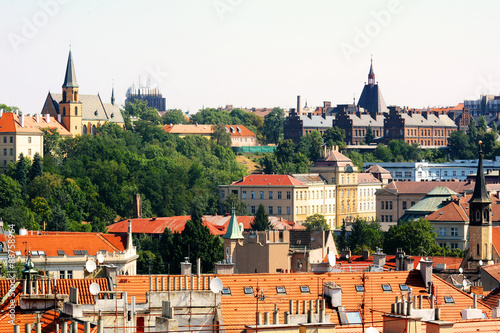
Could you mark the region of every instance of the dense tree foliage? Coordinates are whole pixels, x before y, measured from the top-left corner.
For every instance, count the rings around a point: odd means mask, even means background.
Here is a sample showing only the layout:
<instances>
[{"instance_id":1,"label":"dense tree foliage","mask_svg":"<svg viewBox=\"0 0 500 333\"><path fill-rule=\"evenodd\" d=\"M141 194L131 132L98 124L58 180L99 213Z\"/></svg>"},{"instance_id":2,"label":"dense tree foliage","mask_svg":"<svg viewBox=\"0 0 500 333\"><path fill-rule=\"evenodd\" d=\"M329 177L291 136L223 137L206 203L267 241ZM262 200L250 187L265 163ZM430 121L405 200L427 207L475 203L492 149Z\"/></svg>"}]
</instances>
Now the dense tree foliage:
<instances>
[{"instance_id":1,"label":"dense tree foliage","mask_svg":"<svg viewBox=\"0 0 500 333\"><path fill-rule=\"evenodd\" d=\"M297 146L297 151L301 153L307 157L311 161L315 161L322 157L323 139L321 135L318 131L313 131L300 138L300 140Z\"/></svg>"},{"instance_id":2,"label":"dense tree foliage","mask_svg":"<svg viewBox=\"0 0 500 333\"><path fill-rule=\"evenodd\" d=\"M268 114L264 117L263 132L267 143L277 144L282 138L284 131L285 113L283 109L276 107Z\"/></svg>"},{"instance_id":3,"label":"dense tree foliage","mask_svg":"<svg viewBox=\"0 0 500 333\"><path fill-rule=\"evenodd\" d=\"M323 140L326 146L328 147L337 146L342 149L346 147L345 140L345 131L335 126L327 129L323 134Z\"/></svg>"},{"instance_id":4,"label":"dense tree foliage","mask_svg":"<svg viewBox=\"0 0 500 333\"><path fill-rule=\"evenodd\" d=\"M237 194L232 193L231 192L223 203L223 213L229 214L232 213L233 207L236 215L246 215L247 213L246 208L247 204L243 201L239 201Z\"/></svg>"},{"instance_id":5,"label":"dense tree foliage","mask_svg":"<svg viewBox=\"0 0 500 333\"><path fill-rule=\"evenodd\" d=\"M179 109L172 109L174 110L169 110L163 115L162 119L162 123L165 124L170 124L174 125L179 124L187 124L189 121L186 117L183 111Z\"/></svg>"},{"instance_id":6,"label":"dense tree foliage","mask_svg":"<svg viewBox=\"0 0 500 333\"><path fill-rule=\"evenodd\" d=\"M264 155L259 161L265 173L285 174L292 173L308 173L309 171L310 161L303 153L299 152L292 140L288 139L286 140L281 140L278 145L274 153Z\"/></svg>"},{"instance_id":7,"label":"dense tree foliage","mask_svg":"<svg viewBox=\"0 0 500 333\"><path fill-rule=\"evenodd\" d=\"M27 226L31 229L45 228L49 230L104 231L106 225L117 218L124 219L132 215L132 194L140 193L143 200L143 216L171 216L188 214L194 201L203 203L203 213L215 214L219 211L218 184L228 184L243 177L245 170L237 161L231 149L199 136L188 136L183 138L167 133L150 121L136 120L132 131L124 131L115 124L107 124L98 128L98 136L87 135L65 138L56 133L47 133L42 161L37 157L32 161L24 157L10 167L5 175L0 175L0 200L0 215L6 223L14 223L16 227Z\"/></svg>"},{"instance_id":8,"label":"dense tree foliage","mask_svg":"<svg viewBox=\"0 0 500 333\"><path fill-rule=\"evenodd\" d=\"M429 255L434 245L436 245L435 239L436 239L434 228L429 221L421 219L413 221L391 226L384 238L384 250L388 253L394 254L398 248L402 248L406 254L415 255Z\"/></svg>"},{"instance_id":9,"label":"dense tree foliage","mask_svg":"<svg viewBox=\"0 0 500 333\"><path fill-rule=\"evenodd\" d=\"M351 227L351 232L347 238L347 243L349 247L354 254L361 254L364 249L368 249L372 251L375 251L377 247L382 247L384 238L379 221L371 221L369 222L362 218L357 218Z\"/></svg>"},{"instance_id":10,"label":"dense tree foliage","mask_svg":"<svg viewBox=\"0 0 500 333\"><path fill-rule=\"evenodd\" d=\"M327 231L331 230L324 216L318 213L315 214L307 216L306 221L303 225L305 226L307 230L323 230Z\"/></svg>"}]
</instances>

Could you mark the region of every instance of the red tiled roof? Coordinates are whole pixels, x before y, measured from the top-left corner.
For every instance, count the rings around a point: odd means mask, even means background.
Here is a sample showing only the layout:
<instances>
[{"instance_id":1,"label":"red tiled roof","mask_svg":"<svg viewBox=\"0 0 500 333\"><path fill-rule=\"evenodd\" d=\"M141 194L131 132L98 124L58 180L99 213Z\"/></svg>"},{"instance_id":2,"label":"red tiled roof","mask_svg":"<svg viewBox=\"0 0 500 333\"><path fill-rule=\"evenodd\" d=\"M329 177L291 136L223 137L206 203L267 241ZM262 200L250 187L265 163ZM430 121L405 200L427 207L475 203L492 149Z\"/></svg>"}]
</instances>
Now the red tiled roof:
<instances>
[{"instance_id":1,"label":"red tiled roof","mask_svg":"<svg viewBox=\"0 0 500 333\"><path fill-rule=\"evenodd\" d=\"M492 227L492 242L494 247L499 254L500 252L500 227ZM500 206L500 205L494 205L491 207L499 206Z\"/></svg>"},{"instance_id":2,"label":"red tiled roof","mask_svg":"<svg viewBox=\"0 0 500 333\"><path fill-rule=\"evenodd\" d=\"M426 194L436 187L440 186L444 186L458 193L463 193L465 189L472 188L473 183L462 181L436 182L416 182L412 181L408 182L400 181L393 181L386 186L385 189L394 191L400 194L420 194L424 195Z\"/></svg>"},{"instance_id":3,"label":"red tiled roof","mask_svg":"<svg viewBox=\"0 0 500 333\"><path fill-rule=\"evenodd\" d=\"M370 173L358 173L358 182L359 184L370 183L382 183Z\"/></svg>"},{"instance_id":4,"label":"red tiled roof","mask_svg":"<svg viewBox=\"0 0 500 333\"><path fill-rule=\"evenodd\" d=\"M247 176L238 181L232 183L232 185L253 186L283 186L306 185L305 183L298 180L288 175L280 175L258 174L253 174L248 176Z\"/></svg>"},{"instance_id":5,"label":"red tiled roof","mask_svg":"<svg viewBox=\"0 0 500 333\"><path fill-rule=\"evenodd\" d=\"M273 312L277 305L279 313L279 322L283 323L283 313L289 310L289 301L317 300L321 298L324 282L334 282L342 287L342 304L347 311L358 311L365 314L365 322L369 323L373 320L378 328L382 326L382 315L389 312L396 296L400 296L399 284L406 284L413 289L413 295L424 295L424 301L423 308L430 308L427 291L419 270L405 271L350 273L330 273L316 274L312 273L278 274L246 274L218 275L224 286L230 288L231 295L221 295L221 308L224 325L232 330L243 330L245 325L255 324L256 302L255 296L244 294L244 287L253 287L254 294L258 289L264 292L265 300L259 302L259 312ZM438 305L441 309L441 320L456 322L461 322L461 310L467 308L472 305L472 297L466 293L454 287L433 274L433 282L436 287ZM118 276L117 290L126 291L129 297L136 296L137 302L146 302L146 293L149 289L149 276ZM339 324L338 316L328 305L327 312L332 323ZM479 300L477 306L491 318L491 308ZM443 296L452 296L455 304L444 304ZM383 292L381 284L390 284L393 292ZM284 286L287 294L277 294L276 286ZM302 294L299 286L309 286L310 293ZM357 293L355 285L364 285L365 292ZM153 276L153 281L161 280L160 276ZM166 286L159 286L157 290L166 290ZM153 282L153 290L156 290L156 282Z\"/></svg>"},{"instance_id":6,"label":"red tiled roof","mask_svg":"<svg viewBox=\"0 0 500 333\"><path fill-rule=\"evenodd\" d=\"M21 127L18 115L14 113L4 112L0 118L0 132L25 133L37 133L41 134L42 132L39 128L46 128L57 129L59 134L63 136L70 136L71 134L66 128L55 119L53 118L50 119L50 123L47 123L47 118L39 114L38 119L38 123L35 117L24 116L24 127Z\"/></svg>"},{"instance_id":7,"label":"red tiled roof","mask_svg":"<svg viewBox=\"0 0 500 333\"><path fill-rule=\"evenodd\" d=\"M173 233L177 232L181 234L184 229L186 222L192 219L190 215L186 215L184 216L150 218L136 218L132 219L132 232L136 234L162 234L167 227ZM109 233L117 234L119 233L123 234L128 232L128 220L125 220L109 225L107 229ZM213 235L223 235L224 233L216 226L204 220L203 223L209 229Z\"/></svg>"},{"instance_id":8,"label":"red tiled roof","mask_svg":"<svg viewBox=\"0 0 500 333\"><path fill-rule=\"evenodd\" d=\"M58 250L63 250L67 256L74 256L74 250L87 250L88 255L96 255L98 251L105 250L108 252L115 252L124 251L126 244L123 237L116 235L107 235L99 233L75 232L43 232L40 234L36 234L20 235L16 235L15 250L23 252L29 247L31 251L38 251L43 250L47 256L58 256Z\"/></svg>"},{"instance_id":9,"label":"red tiled roof","mask_svg":"<svg viewBox=\"0 0 500 333\"><path fill-rule=\"evenodd\" d=\"M89 288L92 283L97 283L100 287L100 291L109 291L108 278L97 278L95 279L61 279L57 280L57 294L65 294L70 295L70 287L78 288L79 304L95 304L94 295L91 294Z\"/></svg>"},{"instance_id":10,"label":"red tiled roof","mask_svg":"<svg viewBox=\"0 0 500 333\"><path fill-rule=\"evenodd\" d=\"M238 136L247 137L251 136L252 137L256 137L256 135L251 131L249 129L242 125L226 125L227 130L228 130L230 135L235 137ZM239 132L238 130L239 127Z\"/></svg>"},{"instance_id":11,"label":"red tiled roof","mask_svg":"<svg viewBox=\"0 0 500 333\"><path fill-rule=\"evenodd\" d=\"M483 298L483 302L487 305L493 308L497 306L498 299L500 299L500 287L499 289L498 287L494 289Z\"/></svg>"},{"instance_id":12,"label":"red tiled roof","mask_svg":"<svg viewBox=\"0 0 500 333\"><path fill-rule=\"evenodd\" d=\"M450 203L441 208L434 212L428 215L425 219L431 222L469 222L468 212L464 208L464 207L454 202L450 202Z\"/></svg>"}]
</instances>

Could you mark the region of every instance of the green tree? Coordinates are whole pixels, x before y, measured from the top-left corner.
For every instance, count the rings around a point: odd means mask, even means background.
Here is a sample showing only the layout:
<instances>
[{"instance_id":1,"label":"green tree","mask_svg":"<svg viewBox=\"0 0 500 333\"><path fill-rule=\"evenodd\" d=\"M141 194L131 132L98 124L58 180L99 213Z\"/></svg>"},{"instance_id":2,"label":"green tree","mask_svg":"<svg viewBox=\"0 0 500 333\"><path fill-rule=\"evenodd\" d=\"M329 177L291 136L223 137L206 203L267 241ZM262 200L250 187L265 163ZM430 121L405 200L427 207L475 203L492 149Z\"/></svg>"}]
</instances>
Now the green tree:
<instances>
[{"instance_id":1,"label":"green tree","mask_svg":"<svg viewBox=\"0 0 500 333\"><path fill-rule=\"evenodd\" d=\"M374 141L375 137L374 133L371 127L371 125L369 125L366 132L365 141L366 144L370 144Z\"/></svg>"},{"instance_id":2,"label":"green tree","mask_svg":"<svg viewBox=\"0 0 500 333\"><path fill-rule=\"evenodd\" d=\"M297 147L297 151L303 154L311 161L315 161L321 158L322 153L323 139L321 135L318 131L312 131L301 138Z\"/></svg>"},{"instance_id":3,"label":"green tree","mask_svg":"<svg viewBox=\"0 0 500 333\"><path fill-rule=\"evenodd\" d=\"M155 125L159 125L161 123L161 119L157 111L153 108L149 107L147 101L136 99L134 102L126 104L124 112L124 115L127 115L129 117L136 117L144 121L148 121Z\"/></svg>"},{"instance_id":4,"label":"green tree","mask_svg":"<svg viewBox=\"0 0 500 333\"><path fill-rule=\"evenodd\" d=\"M223 203L223 213L232 213L232 211L233 207L234 207L236 215L245 215L246 213L246 203L243 201L239 201L238 197L236 194L232 193L231 192Z\"/></svg>"},{"instance_id":5,"label":"green tree","mask_svg":"<svg viewBox=\"0 0 500 333\"><path fill-rule=\"evenodd\" d=\"M172 125L181 124L187 124L188 122L188 118L187 120L185 116L183 111L179 109L172 109L174 110L169 110L163 115L162 120L163 124L174 124Z\"/></svg>"},{"instance_id":6,"label":"green tree","mask_svg":"<svg viewBox=\"0 0 500 333\"><path fill-rule=\"evenodd\" d=\"M350 249L356 254L360 254L365 247L373 251L378 247L380 247L383 243L383 236L379 221L373 221L369 222L362 218L357 218L353 224L352 223L351 232L347 239L348 244Z\"/></svg>"},{"instance_id":7,"label":"green tree","mask_svg":"<svg viewBox=\"0 0 500 333\"><path fill-rule=\"evenodd\" d=\"M392 152L390 148L381 144L379 144L375 150L374 152L374 156L379 160L383 161L384 162L388 162L392 161L393 157Z\"/></svg>"},{"instance_id":8,"label":"green tree","mask_svg":"<svg viewBox=\"0 0 500 333\"><path fill-rule=\"evenodd\" d=\"M0 110L3 110L3 112L16 112L20 109L18 107L14 106L9 106L5 104L1 104L0 102Z\"/></svg>"},{"instance_id":9,"label":"green tree","mask_svg":"<svg viewBox=\"0 0 500 333\"><path fill-rule=\"evenodd\" d=\"M43 168L42 159L41 157L37 152L34 157L33 162L29 175L30 180L33 180L35 177L44 175L43 174Z\"/></svg>"},{"instance_id":10,"label":"green tree","mask_svg":"<svg viewBox=\"0 0 500 333\"><path fill-rule=\"evenodd\" d=\"M474 143L478 141L478 131L474 118L471 117L469 122L467 134L469 138L469 142Z\"/></svg>"},{"instance_id":11,"label":"green tree","mask_svg":"<svg viewBox=\"0 0 500 333\"><path fill-rule=\"evenodd\" d=\"M457 159L474 159L474 152L472 151L469 136L462 130L458 131L453 131L448 138L448 145L450 154L452 158Z\"/></svg>"},{"instance_id":12,"label":"green tree","mask_svg":"<svg viewBox=\"0 0 500 333\"><path fill-rule=\"evenodd\" d=\"M483 135L487 132L487 128L488 128L486 120L484 116L483 115L479 117L477 126L478 132L478 133L481 137Z\"/></svg>"},{"instance_id":13,"label":"green tree","mask_svg":"<svg viewBox=\"0 0 500 333\"><path fill-rule=\"evenodd\" d=\"M420 219L396 225L390 227L384 239L384 248L387 254L395 254L398 247L401 248L408 254L413 255L427 255L432 249L435 244L436 235L433 227L428 220Z\"/></svg>"},{"instance_id":14,"label":"green tree","mask_svg":"<svg viewBox=\"0 0 500 333\"><path fill-rule=\"evenodd\" d=\"M252 220L251 226L252 230L259 231L263 231L268 229L272 226L268 218L268 216L265 212L265 207L261 204L260 204L257 211L253 221Z\"/></svg>"},{"instance_id":15,"label":"green tree","mask_svg":"<svg viewBox=\"0 0 500 333\"><path fill-rule=\"evenodd\" d=\"M217 125L212 125L213 130L212 137L216 142L219 145L226 147L231 147L231 137L227 130L226 126L223 124L215 124Z\"/></svg>"},{"instance_id":16,"label":"green tree","mask_svg":"<svg viewBox=\"0 0 500 333\"><path fill-rule=\"evenodd\" d=\"M326 146L329 147L335 146L339 146L340 150L346 147L345 140L345 130L342 129L336 126L334 126L329 128L323 133L323 140Z\"/></svg>"},{"instance_id":17,"label":"green tree","mask_svg":"<svg viewBox=\"0 0 500 333\"><path fill-rule=\"evenodd\" d=\"M310 231L317 229L328 231L330 230L330 227L327 222L324 216L324 215L318 214L318 213L311 215L307 216L306 221L303 225L307 228L305 229Z\"/></svg>"},{"instance_id":18,"label":"green tree","mask_svg":"<svg viewBox=\"0 0 500 333\"><path fill-rule=\"evenodd\" d=\"M25 228L28 230L39 230L40 228L38 224L35 220L34 214L28 207L18 206L10 206L0 210L0 216L2 216L5 225L15 224L15 230L19 231L19 228Z\"/></svg>"},{"instance_id":19,"label":"green tree","mask_svg":"<svg viewBox=\"0 0 500 333\"><path fill-rule=\"evenodd\" d=\"M295 145L292 140L289 139L285 140L280 140L280 141L274 153L271 154L267 154L262 158L258 160L265 173L285 174L292 173L308 173L310 163L307 157L303 154L295 150Z\"/></svg>"},{"instance_id":20,"label":"green tree","mask_svg":"<svg viewBox=\"0 0 500 333\"><path fill-rule=\"evenodd\" d=\"M279 140L281 139L284 132L284 128L285 114L283 109L276 107L271 112L264 117L263 133L267 139L267 142L270 143L278 144Z\"/></svg>"},{"instance_id":21,"label":"green tree","mask_svg":"<svg viewBox=\"0 0 500 333\"><path fill-rule=\"evenodd\" d=\"M23 205L22 195L22 191L19 183L10 177L4 174L0 173L0 207L19 206Z\"/></svg>"},{"instance_id":22,"label":"green tree","mask_svg":"<svg viewBox=\"0 0 500 333\"><path fill-rule=\"evenodd\" d=\"M16 165L15 175L16 179L20 185L21 187L21 195L24 201L25 197L26 199L27 179L27 162L22 152L19 157L19 160Z\"/></svg>"},{"instance_id":23,"label":"green tree","mask_svg":"<svg viewBox=\"0 0 500 333\"><path fill-rule=\"evenodd\" d=\"M346 222L344 221L342 222L341 231L338 240L337 249L341 251L348 248L348 242L346 226Z\"/></svg>"}]
</instances>

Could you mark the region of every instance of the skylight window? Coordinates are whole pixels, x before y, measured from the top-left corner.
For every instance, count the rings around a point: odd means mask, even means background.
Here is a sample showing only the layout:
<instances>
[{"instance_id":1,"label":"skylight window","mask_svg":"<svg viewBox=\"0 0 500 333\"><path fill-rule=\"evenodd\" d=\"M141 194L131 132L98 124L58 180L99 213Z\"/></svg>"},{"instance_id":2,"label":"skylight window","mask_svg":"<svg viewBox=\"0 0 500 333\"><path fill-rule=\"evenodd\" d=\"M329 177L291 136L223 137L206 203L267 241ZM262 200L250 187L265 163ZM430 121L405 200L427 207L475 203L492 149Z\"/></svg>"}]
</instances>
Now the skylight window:
<instances>
[{"instance_id":1,"label":"skylight window","mask_svg":"<svg viewBox=\"0 0 500 333\"><path fill-rule=\"evenodd\" d=\"M446 304L454 304L454 300L452 296L444 296L444 300Z\"/></svg>"},{"instance_id":2,"label":"skylight window","mask_svg":"<svg viewBox=\"0 0 500 333\"><path fill-rule=\"evenodd\" d=\"M302 294L310 294L310 290L309 286L300 286L300 290Z\"/></svg>"},{"instance_id":3,"label":"skylight window","mask_svg":"<svg viewBox=\"0 0 500 333\"><path fill-rule=\"evenodd\" d=\"M364 286L362 285L356 285L355 288L357 292L364 292L365 290Z\"/></svg>"},{"instance_id":4,"label":"skylight window","mask_svg":"<svg viewBox=\"0 0 500 333\"><path fill-rule=\"evenodd\" d=\"M253 287L244 287L244 291L245 295L252 295L254 294L253 289Z\"/></svg>"},{"instance_id":5,"label":"skylight window","mask_svg":"<svg viewBox=\"0 0 500 333\"><path fill-rule=\"evenodd\" d=\"M224 287L221 292L223 296L224 295L231 295L231 292L230 287Z\"/></svg>"},{"instance_id":6,"label":"skylight window","mask_svg":"<svg viewBox=\"0 0 500 333\"><path fill-rule=\"evenodd\" d=\"M409 291L409 288L407 284L400 284L399 286L401 291Z\"/></svg>"},{"instance_id":7,"label":"skylight window","mask_svg":"<svg viewBox=\"0 0 500 333\"><path fill-rule=\"evenodd\" d=\"M65 254L64 250L57 250L58 257L59 256L64 256Z\"/></svg>"},{"instance_id":8,"label":"skylight window","mask_svg":"<svg viewBox=\"0 0 500 333\"><path fill-rule=\"evenodd\" d=\"M38 251L38 254L41 256L45 256L46 255L44 251L43 250L39 250L41 251Z\"/></svg>"},{"instance_id":9,"label":"skylight window","mask_svg":"<svg viewBox=\"0 0 500 333\"><path fill-rule=\"evenodd\" d=\"M360 312L347 312L345 313L348 325L360 325L362 324L362 320L360 314Z\"/></svg>"},{"instance_id":10,"label":"skylight window","mask_svg":"<svg viewBox=\"0 0 500 333\"><path fill-rule=\"evenodd\" d=\"M22 256L22 255L21 251L15 251L15 255L18 256Z\"/></svg>"},{"instance_id":11,"label":"skylight window","mask_svg":"<svg viewBox=\"0 0 500 333\"><path fill-rule=\"evenodd\" d=\"M384 292L392 292L392 288L391 288L390 284L382 284L382 288Z\"/></svg>"},{"instance_id":12,"label":"skylight window","mask_svg":"<svg viewBox=\"0 0 500 333\"><path fill-rule=\"evenodd\" d=\"M38 251L31 251L31 255L34 256L38 256L38 254L39 256Z\"/></svg>"},{"instance_id":13,"label":"skylight window","mask_svg":"<svg viewBox=\"0 0 500 333\"><path fill-rule=\"evenodd\" d=\"M277 294L286 294L286 290L284 286L277 286L276 289Z\"/></svg>"}]
</instances>

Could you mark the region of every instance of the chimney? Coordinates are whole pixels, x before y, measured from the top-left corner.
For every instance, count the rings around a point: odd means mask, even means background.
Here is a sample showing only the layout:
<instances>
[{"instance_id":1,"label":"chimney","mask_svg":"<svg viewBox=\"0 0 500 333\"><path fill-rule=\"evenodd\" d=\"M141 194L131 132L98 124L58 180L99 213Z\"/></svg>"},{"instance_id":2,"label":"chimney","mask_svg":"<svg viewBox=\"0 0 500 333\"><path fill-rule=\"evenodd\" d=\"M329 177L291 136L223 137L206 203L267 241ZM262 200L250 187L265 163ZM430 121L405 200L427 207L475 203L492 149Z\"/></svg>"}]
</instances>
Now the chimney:
<instances>
[{"instance_id":1,"label":"chimney","mask_svg":"<svg viewBox=\"0 0 500 333\"><path fill-rule=\"evenodd\" d=\"M429 288L432 283L432 266L433 262L427 258L425 259L420 260L419 265L420 263L420 272L425 286Z\"/></svg>"},{"instance_id":2,"label":"chimney","mask_svg":"<svg viewBox=\"0 0 500 333\"><path fill-rule=\"evenodd\" d=\"M24 114L21 114L19 117L19 122L21 127L24 127Z\"/></svg>"},{"instance_id":3,"label":"chimney","mask_svg":"<svg viewBox=\"0 0 500 333\"><path fill-rule=\"evenodd\" d=\"M3 109L0 109L0 119L2 117L3 113Z\"/></svg>"},{"instance_id":4,"label":"chimney","mask_svg":"<svg viewBox=\"0 0 500 333\"><path fill-rule=\"evenodd\" d=\"M50 114L46 114L45 116L47 124L51 123L50 122Z\"/></svg>"},{"instance_id":5,"label":"chimney","mask_svg":"<svg viewBox=\"0 0 500 333\"><path fill-rule=\"evenodd\" d=\"M349 259L351 256L351 251L349 249L345 249L341 251L341 258L344 259Z\"/></svg>"},{"instance_id":6,"label":"chimney","mask_svg":"<svg viewBox=\"0 0 500 333\"><path fill-rule=\"evenodd\" d=\"M133 245L132 240L132 234L133 236L132 227L132 221L130 218L128 221L128 236L127 245L127 249L131 249Z\"/></svg>"},{"instance_id":7,"label":"chimney","mask_svg":"<svg viewBox=\"0 0 500 333\"><path fill-rule=\"evenodd\" d=\"M191 274L191 264L188 257L186 257L184 262L181 262L181 275L190 276Z\"/></svg>"},{"instance_id":8,"label":"chimney","mask_svg":"<svg viewBox=\"0 0 500 333\"><path fill-rule=\"evenodd\" d=\"M386 254L377 252L373 254L373 265L375 266L382 267L385 265L386 261Z\"/></svg>"},{"instance_id":9,"label":"chimney","mask_svg":"<svg viewBox=\"0 0 500 333\"><path fill-rule=\"evenodd\" d=\"M403 263L403 270L406 271L410 271L414 269L414 259L409 256L404 256Z\"/></svg>"},{"instance_id":10,"label":"chimney","mask_svg":"<svg viewBox=\"0 0 500 333\"><path fill-rule=\"evenodd\" d=\"M325 111L329 108L331 107L331 101L325 101L323 102L323 106L325 110Z\"/></svg>"},{"instance_id":11,"label":"chimney","mask_svg":"<svg viewBox=\"0 0 500 333\"><path fill-rule=\"evenodd\" d=\"M370 252L369 249L363 249L362 253L362 257L364 260L368 260L370 256Z\"/></svg>"},{"instance_id":12,"label":"chimney","mask_svg":"<svg viewBox=\"0 0 500 333\"><path fill-rule=\"evenodd\" d=\"M58 118L57 116L58 119L58 122L61 123L61 114L58 114Z\"/></svg>"},{"instance_id":13,"label":"chimney","mask_svg":"<svg viewBox=\"0 0 500 333\"><path fill-rule=\"evenodd\" d=\"M38 124L40 119L40 114L36 113L38 114L35 115L36 121Z\"/></svg>"},{"instance_id":14,"label":"chimney","mask_svg":"<svg viewBox=\"0 0 500 333\"><path fill-rule=\"evenodd\" d=\"M301 113L301 99L300 95L298 96L297 97L297 114L300 115Z\"/></svg>"},{"instance_id":15,"label":"chimney","mask_svg":"<svg viewBox=\"0 0 500 333\"><path fill-rule=\"evenodd\" d=\"M133 195L133 217L136 218L142 218L142 205L140 195L141 194L137 193Z\"/></svg>"}]
</instances>

